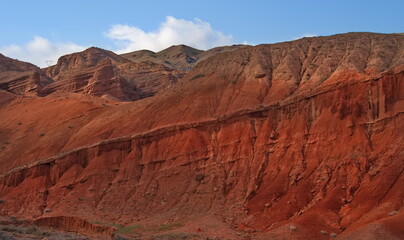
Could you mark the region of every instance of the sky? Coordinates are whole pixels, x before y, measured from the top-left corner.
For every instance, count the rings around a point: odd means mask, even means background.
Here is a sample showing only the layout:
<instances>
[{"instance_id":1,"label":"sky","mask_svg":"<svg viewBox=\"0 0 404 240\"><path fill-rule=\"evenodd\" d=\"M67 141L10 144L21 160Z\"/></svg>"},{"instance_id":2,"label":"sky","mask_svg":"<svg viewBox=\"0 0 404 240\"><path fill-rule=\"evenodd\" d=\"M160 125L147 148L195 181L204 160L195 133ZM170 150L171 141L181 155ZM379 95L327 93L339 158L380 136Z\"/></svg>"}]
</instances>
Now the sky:
<instances>
[{"instance_id":1,"label":"sky","mask_svg":"<svg viewBox=\"0 0 404 240\"><path fill-rule=\"evenodd\" d=\"M94 46L121 53L142 49L159 51L172 45L184 44L204 50L217 46L237 44L248 44L252 45L294 40L302 37L321 36L350 32L369 32L392 33L404 32L404 0L367 1L361 0L293 0L276 1L268 0L206 0L202 1L158 0L149 1L121 0L74 0L64 1L36 0L14 0L12 1L2 1L0 19L0 52L4 55L44 67L52 61L53 65L61 55L84 50L89 47Z\"/></svg>"}]
</instances>

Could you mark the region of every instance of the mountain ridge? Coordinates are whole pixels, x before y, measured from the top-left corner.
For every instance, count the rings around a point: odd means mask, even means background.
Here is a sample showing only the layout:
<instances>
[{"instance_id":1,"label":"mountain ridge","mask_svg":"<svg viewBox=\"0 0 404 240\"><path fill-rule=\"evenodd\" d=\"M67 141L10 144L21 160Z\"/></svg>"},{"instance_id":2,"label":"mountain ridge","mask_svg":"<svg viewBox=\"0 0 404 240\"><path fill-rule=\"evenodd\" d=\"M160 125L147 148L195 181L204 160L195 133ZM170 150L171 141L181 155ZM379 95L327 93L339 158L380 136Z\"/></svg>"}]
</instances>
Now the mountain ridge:
<instances>
[{"instance_id":1,"label":"mountain ridge","mask_svg":"<svg viewBox=\"0 0 404 240\"><path fill-rule=\"evenodd\" d=\"M184 45L174 45L163 50L158 52L154 52L149 50L140 50L123 54L120 55L134 62L149 61L165 65L180 71L190 71L199 61L207 58L216 54L220 52L232 51L246 46L242 45L238 45L218 47L213 48L205 51L197 49Z\"/></svg>"}]
</instances>

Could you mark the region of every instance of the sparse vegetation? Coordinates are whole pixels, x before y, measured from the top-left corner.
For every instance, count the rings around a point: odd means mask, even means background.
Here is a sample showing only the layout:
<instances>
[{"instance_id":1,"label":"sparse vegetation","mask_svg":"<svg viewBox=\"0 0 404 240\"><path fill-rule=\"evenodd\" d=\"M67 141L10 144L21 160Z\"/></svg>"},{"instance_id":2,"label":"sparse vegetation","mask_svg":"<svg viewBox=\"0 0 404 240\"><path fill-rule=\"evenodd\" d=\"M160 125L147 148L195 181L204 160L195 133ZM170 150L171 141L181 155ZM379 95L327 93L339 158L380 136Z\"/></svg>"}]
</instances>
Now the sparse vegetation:
<instances>
[{"instance_id":1,"label":"sparse vegetation","mask_svg":"<svg viewBox=\"0 0 404 240\"><path fill-rule=\"evenodd\" d=\"M172 230L180 227L183 226L181 223L175 222L173 223L165 224L155 225L157 226L152 226L147 228L143 228L143 231L148 232L162 232Z\"/></svg>"},{"instance_id":2,"label":"sparse vegetation","mask_svg":"<svg viewBox=\"0 0 404 240\"><path fill-rule=\"evenodd\" d=\"M40 132L39 137L41 137L45 136L45 133L41 133Z\"/></svg>"},{"instance_id":3,"label":"sparse vegetation","mask_svg":"<svg viewBox=\"0 0 404 240\"><path fill-rule=\"evenodd\" d=\"M324 77L320 79L320 81L321 83L327 80L327 77Z\"/></svg>"},{"instance_id":4,"label":"sparse vegetation","mask_svg":"<svg viewBox=\"0 0 404 240\"><path fill-rule=\"evenodd\" d=\"M111 240L129 240L129 239L124 237L120 235L118 235L114 236L115 237Z\"/></svg>"},{"instance_id":5,"label":"sparse vegetation","mask_svg":"<svg viewBox=\"0 0 404 240\"><path fill-rule=\"evenodd\" d=\"M36 226L32 226L28 228L27 228L25 232L26 234L41 235L50 235L48 234L47 234L41 231L41 229L40 229Z\"/></svg>"},{"instance_id":6,"label":"sparse vegetation","mask_svg":"<svg viewBox=\"0 0 404 240\"><path fill-rule=\"evenodd\" d=\"M23 234L36 235L34 236L46 237L50 236L50 233L42 231L41 229L36 226L22 227L24 226L18 226L6 225L8 226L1 225L0 227L0 231L8 232L10 233Z\"/></svg>"},{"instance_id":7,"label":"sparse vegetation","mask_svg":"<svg viewBox=\"0 0 404 240\"><path fill-rule=\"evenodd\" d=\"M95 221L90 223L99 225L106 226L114 227L118 229L124 227L123 225L114 223L112 222L107 223L105 222Z\"/></svg>"},{"instance_id":8,"label":"sparse vegetation","mask_svg":"<svg viewBox=\"0 0 404 240\"><path fill-rule=\"evenodd\" d=\"M124 226L117 224L113 223L109 223L93 222L96 224L107 226L112 226L116 228L117 229L114 234L118 236L119 235L124 235L137 234L141 232L145 232L156 233L168 231L175 229L176 229L183 226L181 223L175 222L167 224L162 224L144 227L139 224ZM169 238L160 238L163 239L171 239Z\"/></svg>"},{"instance_id":9,"label":"sparse vegetation","mask_svg":"<svg viewBox=\"0 0 404 240\"><path fill-rule=\"evenodd\" d=\"M125 226L122 226L115 231L115 234L125 234L123 235L138 233L141 228L142 228L141 225L137 224L133 225Z\"/></svg>"},{"instance_id":10,"label":"sparse vegetation","mask_svg":"<svg viewBox=\"0 0 404 240\"><path fill-rule=\"evenodd\" d=\"M196 234L180 233L168 233L170 234L166 234L151 236L150 239L153 240L170 240L189 239L193 237L197 237L200 236Z\"/></svg>"},{"instance_id":11,"label":"sparse vegetation","mask_svg":"<svg viewBox=\"0 0 404 240\"><path fill-rule=\"evenodd\" d=\"M11 234L4 232L1 231L0 234L0 239L5 240L15 240L15 239L14 236L13 238Z\"/></svg>"},{"instance_id":12,"label":"sparse vegetation","mask_svg":"<svg viewBox=\"0 0 404 240\"><path fill-rule=\"evenodd\" d=\"M4 199L0 199L0 204L2 204L6 201Z\"/></svg>"},{"instance_id":13,"label":"sparse vegetation","mask_svg":"<svg viewBox=\"0 0 404 240\"><path fill-rule=\"evenodd\" d=\"M8 240L21 239L59 239L63 240L72 239L79 239L83 240L89 238L72 233L66 233L58 232L53 230L40 228L34 225L29 226L19 225L0 225L0 239ZM24 238L21 238L21 235L24 235Z\"/></svg>"}]
</instances>

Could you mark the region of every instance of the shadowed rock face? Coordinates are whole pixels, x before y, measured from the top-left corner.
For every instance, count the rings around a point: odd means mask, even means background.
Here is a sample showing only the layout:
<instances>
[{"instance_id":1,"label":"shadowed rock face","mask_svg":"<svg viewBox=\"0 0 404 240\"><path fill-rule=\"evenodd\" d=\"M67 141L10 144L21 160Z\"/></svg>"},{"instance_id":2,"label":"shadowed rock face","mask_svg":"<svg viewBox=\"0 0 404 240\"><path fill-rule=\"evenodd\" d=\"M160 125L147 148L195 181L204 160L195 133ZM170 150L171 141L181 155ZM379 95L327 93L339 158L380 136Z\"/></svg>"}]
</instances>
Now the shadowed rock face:
<instances>
[{"instance_id":1,"label":"shadowed rock face","mask_svg":"<svg viewBox=\"0 0 404 240\"><path fill-rule=\"evenodd\" d=\"M198 63L189 73L176 84L152 97L131 103L121 103L74 95L27 99L23 97L6 99L0 109L2 132L0 136L4 147L0 154L0 194L5 201L0 206L1 214L34 219L56 219L60 216L75 217L80 221L97 221L133 224L139 220L161 222L179 219L191 227L183 231L193 231L192 227L203 229L205 233L233 239L239 238L234 231L243 230L254 239L328 239L333 232L343 239L358 239L383 235L390 239L402 239L403 204L404 134L404 36L362 33L350 33L326 37L306 38L291 42L243 48L215 55ZM226 223L215 230L199 216L210 216ZM111 73L108 62L102 70L103 77ZM24 113L27 108L46 109L35 113ZM78 223L69 219L73 229ZM17 114L22 125L15 124ZM68 106L61 113L60 106ZM63 222L63 228L68 229L68 224Z\"/></svg>"},{"instance_id":2,"label":"shadowed rock face","mask_svg":"<svg viewBox=\"0 0 404 240\"><path fill-rule=\"evenodd\" d=\"M156 53L148 50L141 50L123 54L121 56L133 62L141 62L148 61L164 65L166 66L180 71L187 72L189 71L201 61L215 55L219 53L231 51L245 47L247 45L238 45L219 47L211 49L206 51L200 50L184 45L177 45L168 48Z\"/></svg>"}]
</instances>

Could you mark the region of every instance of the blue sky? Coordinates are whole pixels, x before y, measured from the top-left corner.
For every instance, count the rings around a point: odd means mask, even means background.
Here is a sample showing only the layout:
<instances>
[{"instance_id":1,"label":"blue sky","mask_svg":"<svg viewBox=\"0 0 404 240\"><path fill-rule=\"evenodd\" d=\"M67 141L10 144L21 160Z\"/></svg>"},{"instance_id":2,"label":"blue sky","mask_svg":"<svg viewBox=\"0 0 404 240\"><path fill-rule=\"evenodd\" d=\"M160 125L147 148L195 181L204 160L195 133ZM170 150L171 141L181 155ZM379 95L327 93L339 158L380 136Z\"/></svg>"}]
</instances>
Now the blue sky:
<instances>
[{"instance_id":1,"label":"blue sky","mask_svg":"<svg viewBox=\"0 0 404 240\"><path fill-rule=\"evenodd\" d=\"M381 1L343 0L336 1L318 0L272 1L268 0L198 1L166 1L92 0L48 1L14 0L2 2L2 10L0 16L0 52L8 56L43 66L46 60L55 60L61 55L95 46L119 52L131 51L140 48L150 48L156 51L163 49L168 45L184 43L199 48L208 48L218 45L241 43L255 44L285 41L312 35L328 35L347 32L364 31L388 33L397 32L404 32L404 0Z\"/></svg>"}]
</instances>

